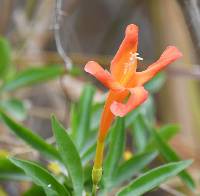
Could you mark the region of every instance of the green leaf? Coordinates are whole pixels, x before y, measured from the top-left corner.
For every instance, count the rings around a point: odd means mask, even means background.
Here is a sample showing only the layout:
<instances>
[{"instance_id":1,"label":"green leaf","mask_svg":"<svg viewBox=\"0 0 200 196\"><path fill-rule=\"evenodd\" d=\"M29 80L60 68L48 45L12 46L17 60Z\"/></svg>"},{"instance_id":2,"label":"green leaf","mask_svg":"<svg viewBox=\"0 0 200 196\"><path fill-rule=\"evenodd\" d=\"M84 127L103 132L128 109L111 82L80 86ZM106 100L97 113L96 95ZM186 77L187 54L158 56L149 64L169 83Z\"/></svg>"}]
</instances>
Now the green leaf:
<instances>
[{"instance_id":1,"label":"green leaf","mask_svg":"<svg viewBox=\"0 0 200 196\"><path fill-rule=\"evenodd\" d=\"M83 173L80 156L79 155L77 150L74 144L63 127L61 125L53 115L52 120L52 126L56 140L58 146L58 150L61 156L64 165L68 171L71 178L74 190L74 194L77 196L78 196L82 195L83 187Z\"/></svg>"},{"instance_id":2,"label":"green leaf","mask_svg":"<svg viewBox=\"0 0 200 196\"><path fill-rule=\"evenodd\" d=\"M25 119L27 115L27 112L25 104L20 100L13 98L11 99L5 100L1 100L0 103L0 108L5 111L10 115L16 119L21 121Z\"/></svg>"},{"instance_id":3,"label":"green leaf","mask_svg":"<svg viewBox=\"0 0 200 196\"><path fill-rule=\"evenodd\" d=\"M70 109L70 127L71 125L70 129L71 137L74 141L77 133L77 132L79 121L78 122L79 117L79 113L77 105L78 104L72 103Z\"/></svg>"},{"instance_id":4,"label":"green leaf","mask_svg":"<svg viewBox=\"0 0 200 196\"><path fill-rule=\"evenodd\" d=\"M90 135L88 135L85 141L85 143L81 149L79 150L79 154L82 156L90 147L96 143L97 136L96 138L97 134L97 131L92 131L91 130Z\"/></svg>"},{"instance_id":5,"label":"green leaf","mask_svg":"<svg viewBox=\"0 0 200 196\"><path fill-rule=\"evenodd\" d=\"M137 151L138 152L142 152L144 149L146 145L147 141L147 136L148 132L145 125L144 124L142 120L142 115L138 115L133 122L132 126L133 128L131 129L133 136L134 144L136 145Z\"/></svg>"},{"instance_id":6,"label":"green leaf","mask_svg":"<svg viewBox=\"0 0 200 196\"><path fill-rule=\"evenodd\" d=\"M92 111L91 117L90 128L91 130L96 132L97 128L98 129L100 122L102 112L103 108L103 103L96 103L92 106L92 110L91 113Z\"/></svg>"},{"instance_id":7,"label":"green leaf","mask_svg":"<svg viewBox=\"0 0 200 196\"><path fill-rule=\"evenodd\" d=\"M117 117L116 122L110 133L110 142L106 158L104 165L104 173L103 178L104 176L105 185L108 186L112 182L111 178L122 156L124 150L125 142L125 126L124 119L122 118L118 118Z\"/></svg>"},{"instance_id":8,"label":"green leaf","mask_svg":"<svg viewBox=\"0 0 200 196\"><path fill-rule=\"evenodd\" d=\"M141 153L133 156L132 158L127 161L126 161L120 165L118 169L116 169L116 172L113 177L112 180L114 186L118 186L125 181L130 179L132 177L137 174L145 167L151 162L155 159L158 153L154 152L144 152L146 153Z\"/></svg>"},{"instance_id":9,"label":"green leaf","mask_svg":"<svg viewBox=\"0 0 200 196\"><path fill-rule=\"evenodd\" d=\"M4 112L0 111L0 116L1 118L4 122L10 129L15 134L29 145L40 152L42 154L53 160L60 160L60 158L59 154L55 148L51 145L47 143L38 135L27 128L19 124L11 118L6 114Z\"/></svg>"},{"instance_id":10,"label":"green leaf","mask_svg":"<svg viewBox=\"0 0 200 196\"><path fill-rule=\"evenodd\" d=\"M80 68L82 67L79 67L73 66L69 71L68 73L72 76L77 77L83 75L83 69Z\"/></svg>"},{"instance_id":11,"label":"green leaf","mask_svg":"<svg viewBox=\"0 0 200 196\"><path fill-rule=\"evenodd\" d=\"M91 145L81 156L82 165L85 165L88 161L92 160L93 156L94 158L96 146L96 141L95 144Z\"/></svg>"},{"instance_id":12,"label":"green leaf","mask_svg":"<svg viewBox=\"0 0 200 196\"><path fill-rule=\"evenodd\" d=\"M154 135L156 143L161 155L163 156L166 161L170 162L174 161L178 161L182 160L180 158L172 148L162 139L156 131L154 131ZM194 190L195 186L195 182L194 181L188 172L184 170L179 175L182 180L187 186L193 190Z\"/></svg>"},{"instance_id":13,"label":"green leaf","mask_svg":"<svg viewBox=\"0 0 200 196\"><path fill-rule=\"evenodd\" d=\"M146 122L147 120L149 124L152 125L155 123L155 109L153 97L150 94L148 98L142 105L141 105L137 108L135 109L126 116L126 127L128 127L132 126L132 125L134 121L137 117L139 115L140 115L144 118L145 118Z\"/></svg>"},{"instance_id":14,"label":"green leaf","mask_svg":"<svg viewBox=\"0 0 200 196\"><path fill-rule=\"evenodd\" d=\"M78 104L78 114L79 116L77 124L78 124L77 130L72 130L76 133L73 133L71 134L75 136L76 145L77 144L80 150L83 145L84 145L84 142L90 130L90 123L91 115L92 101L95 91L94 87L87 85L84 89L81 96L80 100Z\"/></svg>"},{"instance_id":15,"label":"green leaf","mask_svg":"<svg viewBox=\"0 0 200 196\"><path fill-rule=\"evenodd\" d=\"M27 69L21 72L16 75L11 79L5 83L3 85L1 90L8 91L16 90L16 89L27 86L31 85L45 81L52 79L64 73L64 68L60 66L50 66L48 67L30 68Z\"/></svg>"},{"instance_id":16,"label":"green leaf","mask_svg":"<svg viewBox=\"0 0 200 196\"><path fill-rule=\"evenodd\" d=\"M84 185L85 189L88 183L88 186L90 183L89 190L90 191L91 191L92 181L92 177L91 179L92 173L92 166L93 165L89 164L85 166L84 169ZM85 191L87 191L86 189Z\"/></svg>"},{"instance_id":17,"label":"green leaf","mask_svg":"<svg viewBox=\"0 0 200 196\"><path fill-rule=\"evenodd\" d=\"M145 173L136 179L131 182L130 184L125 187L119 192L118 192L117 196L138 196L142 195L147 192L155 188L161 184L166 181L170 178L175 176L180 172L189 166L192 162L193 161L181 161L179 162L169 163L151 170Z\"/></svg>"},{"instance_id":18,"label":"green leaf","mask_svg":"<svg viewBox=\"0 0 200 196\"><path fill-rule=\"evenodd\" d=\"M128 128L132 125L133 122L137 117L139 113L139 108L142 106L139 106L139 107L128 113L126 117L125 118L125 127Z\"/></svg>"},{"instance_id":19,"label":"green leaf","mask_svg":"<svg viewBox=\"0 0 200 196\"><path fill-rule=\"evenodd\" d=\"M19 168L12 163L8 158L4 157L0 157L0 180L29 180L29 178L25 175L24 171Z\"/></svg>"},{"instance_id":20,"label":"green leaf","mask_svg":"<svg viewBox=\"0 0 200 196\"><path fill-rule=\"evenodd\" d=\"M48 171L37 164L30 161L21 160L14 158L10 158L11 161L17 166L23 170L29 176L30 176L34 183L38 185L38 186L42 186L44 189L48 189L55 192L56 193L60 196L65 196L70 195L63 185L58 182Z\"/></svg>"},{"instance_id":21,"label":"green leaf","mask_svg":"<svg viewBox=\"0 0 200 196\"><path fill-rule=\"evenodd\" d=\"M145 119L145 121L147 121L149 125L154 126L156 121L155 116L155 108L154 99L152 95L149 95L148 99L139 107L140 115L142 115L143 119Z\"/></svg>"},{"instance_id":22,"label":"green leaf","mask_svg":"<svg viewBox=\"0 0 200 196\"><path fill-rule=\"evenodd\" d=\"M166 141L169 140L180 131L180 125L176 124L167 124L160 128L159 133L161 133L160 136L164 139L165 137Z\"/></svg>"},{"instance_id":23,"label":"green leaf","mask_svg":"<svg viewBox=\"0 0 200 196\"><path fill-rule=\"evenodd\" d=\"M33 195L37 196L35 195L42 196L46 196L43 188L39 186L35 185L34 185L24 193L23 192L23 196L35 196Z\"/></svg>"},{"instance_id":24,"label":"green leaf","mask_svg":"<svg viewBox=\"0 0 200 196\"><path fill-rule=\"evenodd\" d=\"M11 49L9 43L5 38L1 37L0 38L0 58L1 56L0 61L0 76L4 77L5 79L5 74L9 67L11 63Z\"/></svg>"},{"instance_id":25,"label":"green leaf","mask_svg":"<svg viewBox=\"0 0 200 196\"><path fill-rule=\"evenodd\" d=\"M161 88L166 80L166 76L164 72L161 72L159 73L154 77L146 84L145 85L145 89L146 89L151 93L157 93Z\"/></svg>"},{"instance_id":26,"label":"green leaf","mask_svg":"<svg viewBox=\"0 0 200 196\"><path fill-rule=\"evenodd\" d=\"M167 142L168 141L180 131L180 126L178 125L172 124L168 124L170 125L166 125L160 128L159 132L156 133L159 134L162 139ZM155 137L151 136L153 137L151 138L146 146L144 151L149 150L155 150L156 148L156 144Z\"/></svg>"},{"instance_id":27,"label":"green leaf","mask_svg":"<svg viewBox=\"0 0 200 196\"><path fill-rule=\"evenodd\" d=\"M47 188L45 190L44 188L45 194L47 196L60 196L58 194L51 190ZM69 195L71 196L71 194Z\"/></svg>"}]
</instances>

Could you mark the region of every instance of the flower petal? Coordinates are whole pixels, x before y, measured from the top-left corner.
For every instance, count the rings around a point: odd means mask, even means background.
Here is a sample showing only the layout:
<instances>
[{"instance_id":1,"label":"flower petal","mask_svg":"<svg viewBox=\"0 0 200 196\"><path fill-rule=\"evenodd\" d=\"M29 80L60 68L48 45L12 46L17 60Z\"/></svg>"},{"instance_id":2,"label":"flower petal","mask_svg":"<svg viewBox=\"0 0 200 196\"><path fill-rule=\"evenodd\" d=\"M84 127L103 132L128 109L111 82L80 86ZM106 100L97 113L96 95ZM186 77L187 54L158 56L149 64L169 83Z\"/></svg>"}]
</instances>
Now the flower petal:
<instances>
[{"instance_id":1,"label":"flower petal","mask_svg":"<svg viewBox=\"0 0 200 196\"><path fill-rule=\"evenodd\" d=\"M137 52L138 38L138 28L136 25L132 24L131 24L127 26L125 33L125 37L120 46L116 54L111 63L111 68L110 66L111 73L116 80L119 82L125 72L132 70L136 70L137 60L136 58L131 58L133 54Z\"/></svg>"},{"instance_id":2,"label":"flower petal","mask_svg":"<svg viewBox=\"0 0 200 196\"><path fill-rule=\"evenodd\" d=\"M140 86L130 89L129 90L131 94L128 100L125 104L114 101L111 106L110 108L112 113L116 116L118 116L122 117L126 115L126 114L134 109L141 104L146 100L148 96L148 92L141 86Z\"/></svg>"},{"instance_id":3,"label":"flower petal","mask_svg":"<svg viewBox=\"0 0 200 196\"><path fill-rule=\"evenodd\" d=\"M141 72L137 72L135 76L129 84L128 86L131 87L131 86L136 84L137 85L142 85L148 81L161 70L163 69L169 64L173 62L179 58L182 57L182 53L175 47L174 46L170 46L166 48L166 49L162 54L158 60L147 68L147 70Z\"/></svg>"},{"instance_id":4,"label":"flower petal","mask_svg":"<svg viewBox=\"0 0 200 196\"><path fill-rule=\"evenodd\" d=\"M110 89L115 90L123 90L124 88L117 82L116 82L108 71L103 69L99 64L93 61L89 61L85 66L84 70L89 73L95 77L105 86Z\"/></svg>"}]
</instances>

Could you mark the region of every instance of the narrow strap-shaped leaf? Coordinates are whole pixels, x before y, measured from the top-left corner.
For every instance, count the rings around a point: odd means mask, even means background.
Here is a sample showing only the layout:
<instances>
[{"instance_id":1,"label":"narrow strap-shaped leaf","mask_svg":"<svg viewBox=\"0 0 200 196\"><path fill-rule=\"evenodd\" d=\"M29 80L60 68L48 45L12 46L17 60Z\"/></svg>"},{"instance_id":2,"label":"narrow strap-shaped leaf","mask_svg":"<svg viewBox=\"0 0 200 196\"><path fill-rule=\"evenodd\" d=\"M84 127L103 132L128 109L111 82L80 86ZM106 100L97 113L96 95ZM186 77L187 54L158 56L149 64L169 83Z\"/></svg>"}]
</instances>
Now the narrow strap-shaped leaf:
<instances>
[{"instance_id":1,"label":"narrow strap-shaped leaf","mask_svg":"<svg viewBox=\"0 0 200 196\"><path fill-rule=\"evenodd\" d=\"M163 85L166 80L166 76L164 72L161 72L159 73L154 77L147 83L145 85L145 89L146 89L151 93L155 93L159 91Z\"/></svg>"},{"instance_id":2,"label":"narrow strap-shaped leaf","mask_svg":"<svg viewBox=\"0 0 200 196\"><path fill-rule=\"evenodd\" d=\"M11 99L1 100L0 102L0 106L1 110L6 111L6 113L7 113L16 119L20 121L24 120L26 118L27 114L26 106L25 105L23 101L15 98L9 98Z\"/></svg>"},{"instance_id":3,"label":"narrow strap-shaped leaf","mask_svg":"<svg viewBox=\"0 0 200 196\"><path fill-rule=\"evenodd\" d=\"M181 162L177 162L166 164L151 170L145 173L134 180L128 185L123 188L122 189L120 192L118 192L117 196L140 196L149 191L155 188L170 178L175 176L180 172L186 168L191 164L191 161L179 161Z\"/></svg>"},{"instance_id":4,"label":"narrow strap-shaped leaf","mask_svg":"<svg viewBox=\"0 0 200 196\"><path fill-rule=\"evenodd\" d=\"M84 169L84 186L86 190L87 188L86 189L87 185L89 189L90 189L92 181L92 177L91 179L92 173L92 165L89 165L89 164L85 166ZM86 193L86 196L89 196L89 194L87 195Z\"/></svg>"},{"instance_id":5,"label":"narrow strap-shaped leaf","mask_svg":"<svg viewBox=\"0 0 200 196\"><path fill-rule=\"evenodd\" d=\"M15 134L29 145L40 152L42 154L53 160L60 160L60 158L59 154L55 148L51 145L47 143L38 135L27 128L19 124L11 118L6 114L4 112L0 111L0 116L1 118L4 122L10 129Z\"/></svg>"},{"instance_id":6,"label":"narrow strap-shaped leaf","mask_svg":"<svg viewBox=\"0 0 200 196\"><path fill-rule=\"evenodd\" d=\"M90 129L93 131L97 130L99 126L102 112L103 108L103 104L105 101L106 100L101 100L101 102L95 103L92 105L91 112L91 118L90 125Z\"/></svg>"},{"instance_id":7,"label":"narrow strap-shaped leaf","mask_svg":"<svg viewBox=\"0 0 200 196\"><path fill-rule=\"evenodd\" d=\"M132 158L125 162L121 164L117 170L116 171L112 179L112 182L114 186L118 186L119 185L125 181L128 180L139 172L146 166L151 162L154 160L158 153L154 152L144 152L146 153L137 154L139 155L134 155Z\"/></svg>"},{"instance_id":8,"label":"narrow strap-shaped leaf","mask_svg":"<svg viewBox=\"0 0 200 196\"><path fill-rule=\"evenodd\" d=\"M82 154L81 158L82 164L83 165L84 165L93 158L95 154L96 144L96 143L92 145Z\"/></svg>"},{"instance_id":9,"label":"narrow strap-shaped leaf","mask_svg":"<svg viewBox=\"0 0 200 196\"><path fill-rule=\"evenodd\" d=\"M17 166L23 170L24 170L27 175L31 177L34 183L38 185L43 187L44 189L48 189L52 191L54 191L60 196L68 196L69 194L65 187L56 180L48 171L37 164L30 161L21 160L14 158L10 158L11 161Z\"/></svg>"},{"instance_id":10,"label":"narrow strap-shaped leaf","mask_svg":"<svg viewBox=\"0 0 200 196\"><path fill-rule=\"evenodd\" d=\"M77 150L74 144L69 136L65 130L62 126L53 115L52 120L52 126L56 140L56 142L58 146L58 150L60 154L63 161L63 163L69 173L69 174L71 178L74 190L74 195L78 196L82 195L83 187L83 173L80 156L79 155Z\"/></svg>"},{"instance_id":11,"label":"narrow strap-shaped leaf","mask_svg":"<svg viewBox=\"0 0 200 196\"><path fill-rule=\"evenodd\" d=\"M29 68L19 73L10 80L3 84L2 89L0 90L9 91L15 90L18 88L26 86L35 84L41 82L49 80L64 73L64 69L62 66L58 66L59 65L55 66L43 67L35 68L37 67L31 68Z\"/></svg>"},{"instance_id":12,"label":"narrow strap-shaped leaf","mask_svg":"<svg viewBox=\"0 0 200 196\"><path fill-rule=\"evenodd\" d=\"M37 196L35 195L42 196L46 196L43 188L40 186L33 184L32 187L31 187L25 192L23 192L23 196L35 196L33 195Z\"/></svg>"},{"instance_id":13,"label":"narrow strap-shaped leaf","mask_svg":"<svg viewBox=\"0 0 200 196\"><path fill-rule=\"evenodd\" d=\"M140 114L142 117L142 121L144 121L144 124L146 125L147 131L149 127L149 126L153 126L154 125L156 121L155 116L155 105L153 96L150 94L147 100L139 107L140 113ZM145 122L146 120L147 122L147 123Z\"/></svg>"},{"instance_id":14,"label":"narrow strap-shaped leaf","mask_svg":"<svg viewBox=\"0 0 200 196\"><path fill-rule=\"evenodd\" d=\"M168 141L174 136L177 134L180 129L180 126L178 125L173 124L169 124L169 125L164 126L160 128L159 132L157 132L162 139L167 142ZM152 138L151 138L146 146L144 151L149 150L155 150L156 148L156 143L155 138L153 135Z\"/></svg>"},{"instance_id":15,"label":"narrow strap-shaped leaf","mask_svg":"<svg viewBox=\"0 0 200 196\"><path fill-rule=\"evenodd\" d=\"M24 171L11 162L8 158L4 157L0 157L0 180L30 180L30 179L24 172Z\"/></svg>"},{"instance_id":16,"label":"narrow strap-shaped leaf","mask_svg":"<svg viewBox=\"0 0 200 196\"><path fill-rule=\"evenodd\" d=\"M78 144L79 150L84 144L84 142L86 138L86 135L89 133L90 129L91 110L92 105L92 101L95 91L94 87L90 86L92 85L87 85L83 90L82 94L80 98L80 100L78 104L78 116L79 116L77 124L78 124L78 126L75 134L72 135L75 135L75 139L77 146Z\"/></svg>"},{"instance_id":17,"label":"narrow strap-shaped leaf","mask_svg":"<svg viewBox=\"0 0 200 196\"><path fill-rule=\"evenodd\" d=\"M138 152L142 152L144 149L146 145L147 141L147 134L148 132L142 120L142 115L139 114L135 119L133 122L131 131L132 131L134 143L136 145L137 151Z\"/></svg>"},{"instance_id":18,"label":"narrow strap-shaped leaf","mask_svg":"<svg viewBox=\"0 0 200 196\"><path fill-rule=\"evenodd\" d=\"M111 183L110 181L114 171L116 168L122 156L124 150L125 140L125 126L124 119L122 118L118 118L116 121L115 125L112 129L110 137L110 143L109 148L106 159L104 165L104 177L105 185L107 185Z\"/></svg>"},{"instance_id":19,"label":"narrow strap-shaped leaf","mask_svg":"<svg viewBox=\"0 0 200 196\"><path fill-rule=\"evenodd\" d=\"M11 50L9 42L4 38L2 37L0 37L0 58L1 56L0 61L0 75L2 79L2 77L5 78L6 74L6 73L8 69L11 64Z\"/></svg>"},{"instance_id":20,"label":"narrow strap-shaped leaf","mask_svg":"<svg viewBox=\"0 0 200 196\"><path fill-rule=\"evenodd\" d=\"M45 190L44 188L45 194L47 196L60 196L58 194L53 191L48 189L47 187ZM70 194L70 196L71 196L71 195Z\"/></svg>"},{"instance_id":21,"label":"narrow strap-shaped leaf","mask_svg":"<svg viewBox=\"0 0 200 196\"><path fill-rule=\"evenodd\" d=\"M133 122L137 117L140 111L139 108L142 106L139 106L139 107L128 113L126 117L125 123L125 127L128 128L132 125Z\"/></svg>"},{"instance_id":22,"label":"narrow strap-shaped leaf","mask_svg":"<svg viewBox=\"0 0 200 196\"><path fill-rule=\"evenodd\" d=\"M76 103L72 103L70 107L70 133L71 137L73 140L74 141L75 141L78 127L79 121L78 119L79 115L78 108Z\"/></svg>"},{"instance_id":23,"label":"narrow strap-shaped leaf","mask_svg":"<svg viewBox=\"0 0 200 196\"><path fill-rule=\"evenodd\" d=\"M161 127L159 132L161 133L161 137L163 138L167 138L167 140L171 139L172 137L180 131L180 125L176 124L168 124L166 125L162 127Z\"/></svg>"},{"instance_id":24,"label":"narrow strap-shaped leaf","mask_svg":"<svg viewBox=\"0 0 200 196\"><path fill-rule=\"evenodd\" d=\"M79 151L80 156L82 157L82 156L92 145L96 144L96 139L97 131L92 131L91 130L90 135L89 134L85 140L85 143L81 149Z\"/></svg>"},{"instance_id":25,"label":"narrow strap-shaped leaf","mask_svg":"<svg viewBox=\"0 0 200 196\"><path fill-rule=\"evenodd\" d=\"M180 158L172 148L162 139L156 131L154 131L154 134L156 143L161 155L163 156L166 161L170 162L174 161L178 161L182 160ZM193 190L195 187L195 183L194 181L188 172L184 170L179 175L182 180L187 186Z\"/></svg>"}]
</instances>

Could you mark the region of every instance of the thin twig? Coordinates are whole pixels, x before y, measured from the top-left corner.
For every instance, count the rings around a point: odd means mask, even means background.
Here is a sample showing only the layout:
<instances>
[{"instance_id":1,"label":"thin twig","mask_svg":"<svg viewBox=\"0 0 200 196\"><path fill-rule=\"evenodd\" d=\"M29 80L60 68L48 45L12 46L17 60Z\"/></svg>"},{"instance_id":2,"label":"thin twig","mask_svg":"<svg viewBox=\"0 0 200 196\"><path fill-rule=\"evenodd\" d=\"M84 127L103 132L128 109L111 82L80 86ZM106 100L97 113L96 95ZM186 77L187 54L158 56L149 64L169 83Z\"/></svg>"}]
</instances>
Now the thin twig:
<instances>
[{"instance_id":1,"label":"thin twig","mask_svg":"<svg viewBox=\"0 0 200 196\"><path fill-rule=\"evenodd\" d=\"M65 13L61 8L62 8L62 0L56 0L55 12L54 27L54 36L56 44L57 49L59 54L63 60L65 64L66 69L68 70L72 68L72 64L71 60L67 55L64 49L63 49L60 37L60 25L62 21L62 16L66 14Z\"/></svg>"},{"instance_id":2,"label":"thin twig","mask_svg":"<svg viewBox=\"0 0 200 196\"><path fill-rule=\"evenodd\" d=\"M160 184L160 188L175 196L187 196L181 192L178 191L174 189L166 184L162 184L161 186Z\"/></svg>"},{"instance_id":3,"label":"thin twig","mask_svg":"<svg viewBox=\"0 0 200 196\"><path fill-rule=\"evenodd\" d=\"M200 65L196 64L195 64L190 67L192 68L184 68L184 66L175 67L171 66L168 69L167 67L167 72L168 72L170 76L179 77L184 77L184 78L200 80ZM93 59L103 65L108 65L112 57L111 56L99 55L93 55L78 53L70 53L69 56L75 64L79 65L83 65L84 64L91 59ZM41 55L46 62L57 63L61 63L61 60L57 53L51 52L42 52ZM32 62L35 64L41 64L40 60L36 59L34 55L28 55L20 57L20 59L13 59L19 64L26 64L31 61ZM148 60L144 61L144 64L149 64L150 61L151 63L151 60L147 59Z\"/></svg>"},{"instance_id":4,"label":"thin twig","mask_svg":"<svg viewBox=\"0 0 200 196\"><path fill-rule=\"evenodd\" d=\"M193 65L191 69L181 68L170 67L168 70L169 74L173 76L178 76L187 77L191 79L193 79L200 80L200 65Z\"/></svg>"}]
</instances>

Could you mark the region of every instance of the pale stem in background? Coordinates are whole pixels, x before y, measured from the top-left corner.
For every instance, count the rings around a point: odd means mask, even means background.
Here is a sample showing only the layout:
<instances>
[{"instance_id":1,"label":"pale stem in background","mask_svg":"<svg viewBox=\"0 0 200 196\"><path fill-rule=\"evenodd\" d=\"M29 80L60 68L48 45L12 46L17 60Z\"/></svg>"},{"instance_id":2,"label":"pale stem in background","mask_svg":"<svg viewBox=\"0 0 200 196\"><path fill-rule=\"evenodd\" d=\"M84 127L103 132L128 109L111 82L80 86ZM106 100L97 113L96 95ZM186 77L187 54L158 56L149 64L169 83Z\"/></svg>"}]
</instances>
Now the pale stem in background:
<instances>
[{"instance_id":1,"label":"pale stem in background","mask_svg":"<svg viewBox=\"0 0 200 196\"><path fill-rule=\"evenodd\" d=\"M55 11L54 28L54 35L57 49L59 54L62 58L63 59L67 70L71 69L72 67L72 62L70 58L68 57L65 51L62 46L60 36L60 24L62 20L62 16L65 15L64 11L62 11L62 0L56 0Z\"/></svg>"}]
</instances>

